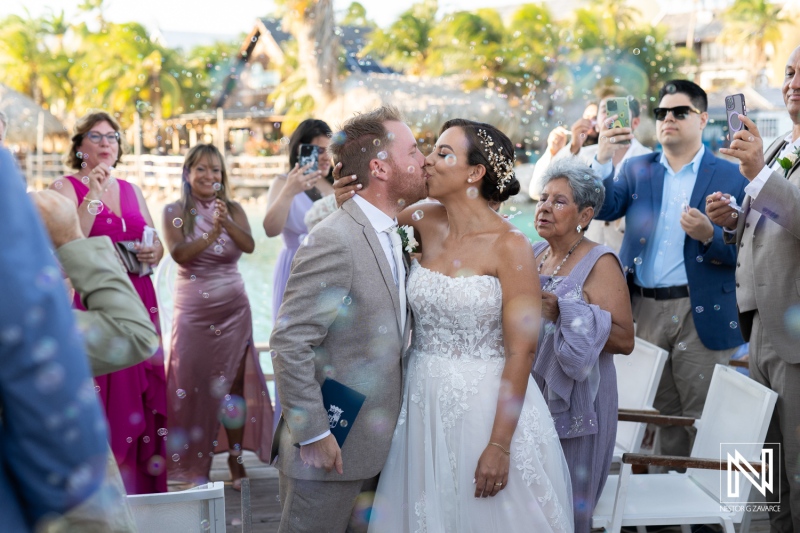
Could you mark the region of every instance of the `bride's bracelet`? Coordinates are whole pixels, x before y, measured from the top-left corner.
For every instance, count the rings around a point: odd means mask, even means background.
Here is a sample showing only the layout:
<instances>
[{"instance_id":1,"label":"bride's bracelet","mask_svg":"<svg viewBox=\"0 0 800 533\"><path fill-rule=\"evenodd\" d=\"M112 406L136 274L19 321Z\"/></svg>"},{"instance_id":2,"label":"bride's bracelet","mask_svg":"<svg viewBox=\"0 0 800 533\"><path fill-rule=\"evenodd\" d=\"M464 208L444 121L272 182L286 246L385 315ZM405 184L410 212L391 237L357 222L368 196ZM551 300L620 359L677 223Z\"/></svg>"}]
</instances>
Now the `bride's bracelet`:
<instances>
[{"instance_id":1,"label":"bride's bracelet","mask_svg":"<svg viewBox=\"0 0 800 533\"><path fill-rule=\"evenodd\" d=\"M508 456L510 456L510 451L505 449L503 446L497 443L493 442L490 442L487 444L498 447L502 452Z\"/></svg>"}]
</instances>

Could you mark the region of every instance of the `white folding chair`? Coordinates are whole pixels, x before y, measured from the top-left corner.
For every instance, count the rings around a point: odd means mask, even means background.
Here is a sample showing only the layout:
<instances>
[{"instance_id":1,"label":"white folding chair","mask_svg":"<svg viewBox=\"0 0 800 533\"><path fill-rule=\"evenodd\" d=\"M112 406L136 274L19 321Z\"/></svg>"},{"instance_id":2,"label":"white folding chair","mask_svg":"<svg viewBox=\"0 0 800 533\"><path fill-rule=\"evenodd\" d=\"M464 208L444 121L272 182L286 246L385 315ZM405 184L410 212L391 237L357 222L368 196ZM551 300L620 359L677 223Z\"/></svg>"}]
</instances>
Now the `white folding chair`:
<instances>
[{"instance_id":1,"label":"white folding chair","mask_svg":"<svg viewBox=\"0 0 800 533\"><path fill-rule=\"evenodd\" d=\"M226 529L224 495L224 483L214 482L183 491L140 495L128 495L127 499L132 511L139 531L143 532L195 533L200 532L225 533Z\"/></svg>"},{"instance_id":2,"label":"white folding chair","mask_svg":"<svg viewBox=\"0 0 800 533\"><path fill-rule=\"evenodd\" d=\"M668 355L666 351L653 344L636 337L634 351L628 356L618 354L614 355L614 362L617 376L618 400L620 410L647 411L652 411L655 396ZM611 461L619 464L623 453L638 453L640 449L645 430L647 424L640 422L622 421L618 423L613 459Z\"/></svg>"},{"instance_id":3,"label":"white folding chair","mask_svg":"<svg viewBox=\"0 0 800 533\"><path fill-rule=\"evenodd\" d=\"M153 281L158 303L159 315L161 330L161 336L165 359L169 357L169 349L171 345L171 334L174 306L175 281L177 270L177 264L169 254L165 254L156 270Z\"/></svg>"},{"instance_id":4,"label":"white folding chair","mask_svg":"<svg viewBox=\"0 0 800 533\"><path fill-rule=\"evenodd\" d=\"M605 528L614 533L619 532L621 526L680 525L687 531L690 524L721 524L727 533L734 533L733 523L741 523L752 485L740 473L740 492L738 497L732 498L722 492L727 460L721 453L723 443L739 443L737 449L746 460L755 466L761 459L761 450L778 394L726 366L716 365L702 416L696 424L698 431L690 458L682 458L624 453L621 474L609 477L593 515L593 527ZM641 464L688 468L685 473L631 475L632 464Z\"/></svg>"}]
</instances>

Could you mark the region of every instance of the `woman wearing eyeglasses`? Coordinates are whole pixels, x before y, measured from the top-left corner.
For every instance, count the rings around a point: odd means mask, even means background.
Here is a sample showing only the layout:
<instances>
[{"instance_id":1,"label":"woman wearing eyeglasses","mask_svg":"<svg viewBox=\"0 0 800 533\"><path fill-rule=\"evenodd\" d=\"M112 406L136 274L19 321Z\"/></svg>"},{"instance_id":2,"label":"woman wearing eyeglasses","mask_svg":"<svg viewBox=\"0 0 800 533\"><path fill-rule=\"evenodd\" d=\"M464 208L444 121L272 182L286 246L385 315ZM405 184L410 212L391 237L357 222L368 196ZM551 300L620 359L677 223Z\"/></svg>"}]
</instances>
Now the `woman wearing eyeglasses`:
<instances>
[{"instance_id":1,"label":"woman wearing eyeglasses","mask_svg":"<svg viewBox=\"0 0 800 533\"><path fill-rule=\"evenodd\" d=\"M307 213L316 201L333 193L330 156L327 150L332 132L328 124L321 120L307 119L300 124L292 135L289 144L289 172L278 177L270 187L267 200L267 211L264 218L263 227L268 237L282 236L283 246L274 267L272 298L272 317L274 322L278 314L294 256L308 231L304 220ZM299 162L301 146L310 144L317 147L318 158L317 171L310 171L311 165L301 166ZM275 425L280 418L280 405L276 390L275 403Z\"/></svg>"},{"instance_id":2,"label":"woman wearing eyeglasses","mask_svg":"<svg viewBox=\"0 0 800 533\"><path fill-rule=\"evenodd\" d=\"M141 246L146 227L153 228L153 222L140 189L135 185L113 176L113 168L119 161L123 151L119 123L105 111L88 113L77 122L70 149L65 158L67 165L74 170L73 174L55 181L50 187L76 203L82 231L87 236L108 236L114 243L127 242L127 247L141 264L154 267L163 256L163 249L157 237L153 236L153 246ZM164 438L166 424L166 384L163 352L160 345L158 351L148 360L130 368L95 378L108 420L111 447L119 466L127 492L131 495L166 491L166 444ZM149 274L140 275L146 268L132 272L136 263L130 263L129 276L160 336L160 327L155 290ZM121 355L127 350L126 339L119 339L118 347ZM81 301L76 295L75 306L82 309ZM91 343L91 332L86 332L87 342Z\"/></svg>"}]
</instances>

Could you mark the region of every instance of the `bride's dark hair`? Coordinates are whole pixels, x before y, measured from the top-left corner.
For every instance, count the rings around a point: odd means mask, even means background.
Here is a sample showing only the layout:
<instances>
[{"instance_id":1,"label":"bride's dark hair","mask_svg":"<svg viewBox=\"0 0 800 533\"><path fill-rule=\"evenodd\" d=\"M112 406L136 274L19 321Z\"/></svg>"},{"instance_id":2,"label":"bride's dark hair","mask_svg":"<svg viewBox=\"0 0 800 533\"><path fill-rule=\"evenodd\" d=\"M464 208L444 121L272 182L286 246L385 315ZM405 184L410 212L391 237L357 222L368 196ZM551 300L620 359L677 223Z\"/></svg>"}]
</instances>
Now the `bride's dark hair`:
<instances>
[{"instance_id":1,"label":"bride's dark hair","mask_svg":"<svg viewBox=\"0 0 800 533\"><path fill-rule=\"evenodd\" d=\"M499 165L498 154L502 162L508 165L508 169L512 168L515 160L513 143L506 135L492 125L464 119L453 119L444 123L438 135L453 127L460 127L464 132L468 143L467 152L468 165L472 166L480 164L485 167L485 174L481 182L480 193L485 200L496 202L503 202L520 191L520 184L512 170L509 175L498 175L504 171L503 165ZM486 146L485 139L479 134L482 129L494 144L490 147ZM490 156L488 150L495 152Z\"/></svg>"}]
</instances>

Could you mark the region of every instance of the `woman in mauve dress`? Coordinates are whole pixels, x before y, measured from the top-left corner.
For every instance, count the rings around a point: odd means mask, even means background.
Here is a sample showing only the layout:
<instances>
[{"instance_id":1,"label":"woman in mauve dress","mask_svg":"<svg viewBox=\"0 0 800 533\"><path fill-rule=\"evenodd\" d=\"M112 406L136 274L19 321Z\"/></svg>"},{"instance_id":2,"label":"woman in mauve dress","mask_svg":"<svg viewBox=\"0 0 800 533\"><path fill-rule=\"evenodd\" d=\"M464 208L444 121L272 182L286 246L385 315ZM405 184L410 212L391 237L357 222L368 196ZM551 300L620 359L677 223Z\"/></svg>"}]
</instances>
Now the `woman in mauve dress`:
<instances>
[{"instance_id":1,"label":"woman in mauve dress","mask_svg":"<svg viewBox=\"0 0 800 533\"><path fill-rule=\"evenodd\" d=\"M271 238L281 235L284 243L274 267L272 298L272 314L273 324L277 317L294 257L308 231L304 219L314 202L333 193L331 167L331 158L327 151L332 131L324 121L313 119L307 119L299 124L289 141L289 172L275 179L269 189L267 200L267 211L263 222L263 226L267 236ZM301 143L316 145L320 150L317 170L308 172L308 167L300 167L298 162ZM281 412L280 404L276 390L275 407L275 422L276 426Z\"/></svg>"},{"instance_id":2,"label":"woman in mauve dress","mask_svg":"<svg viewBox=\"0 0 800 533\"><path fill-rule=\"evenodd\" d=\"M174 317L168 373L168 398L170 422L167 461L170 479L198 484L207 482L213 454L229 451L228 463L235 490L239 490L246 473L242 464L242 449L253 450L263 462L269 462L273 415L271 403L254 344L251 311L243 280L236 265L243 253L253 253L254 244L246 214L239 204L230 200L228 181L223 158L214 145L200 144L191 149L184 160L182 199L164 208L165 239L173 259L179 264L174 299Z\"/></svg>"},{"instance_id":3,"label":"woman in mauve dress","mask_svg":"<svg viewBox=\"0 0 800 533\"><path fill-rule=\"evenodd\" d=\"M613 354L630 354L634 346L634 332L630 299L621 263L612 249L585 239L584 232L595 213L603 205L604 187L591 168L574 159L563 159L552 164L542 178L542 188L535 219L537 231L546 241L534 243L542 293L542 326L532 374L548 403L569 469L572 485L576 533L590 532L592 513L606 481L614 449L617 421L617 386Z\"/></svg>"},{"instance_id":4,"label":"woman in mauve dress","mask_svg":"<svg viewBox=\"0 0 800 533\"><path fill-rule=\"evenodd\" d=\"M114 168L122 154L120 128L115 119L105 112L93 112L78 120L66 162L77 174L56 180L50 187L76 203L82 231L87 236L109 236L113 242L128 241L141 241L146 226L153 227L153 223L140 189L135 185L111 176ZM118 465L128 494L166 492L166 472L165 468L167 423L166 394L163 351L160 347L150 359L135 366L95 378L96 387L105 408L109 429L110 445ZM129 273L129 277L160 335L158 306L151 276ZM156 237L153 246L132 245L140 262L155 266L161 259L164 250ZM123 338L116 345L122 354L127 348ZM82 309L80 299L76 293L75 306Z\"/></svg>"}]
</instances>

